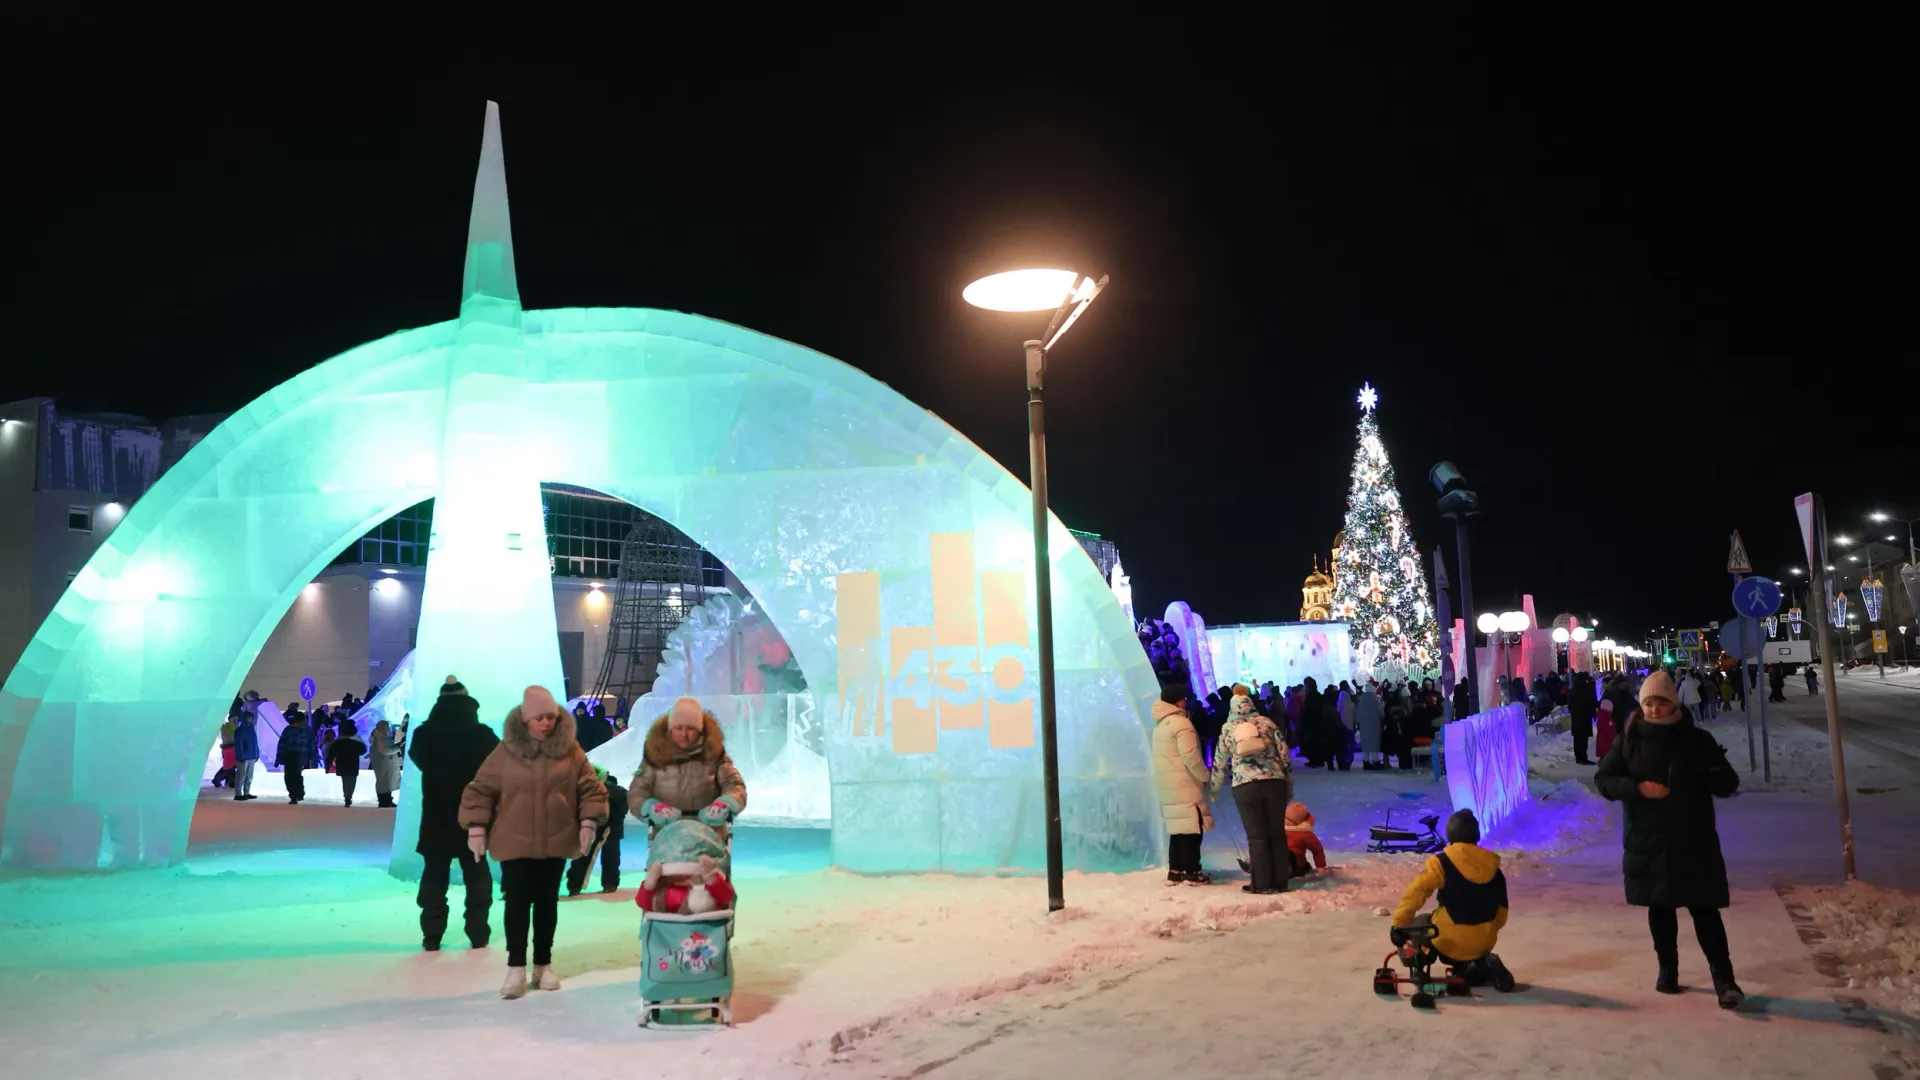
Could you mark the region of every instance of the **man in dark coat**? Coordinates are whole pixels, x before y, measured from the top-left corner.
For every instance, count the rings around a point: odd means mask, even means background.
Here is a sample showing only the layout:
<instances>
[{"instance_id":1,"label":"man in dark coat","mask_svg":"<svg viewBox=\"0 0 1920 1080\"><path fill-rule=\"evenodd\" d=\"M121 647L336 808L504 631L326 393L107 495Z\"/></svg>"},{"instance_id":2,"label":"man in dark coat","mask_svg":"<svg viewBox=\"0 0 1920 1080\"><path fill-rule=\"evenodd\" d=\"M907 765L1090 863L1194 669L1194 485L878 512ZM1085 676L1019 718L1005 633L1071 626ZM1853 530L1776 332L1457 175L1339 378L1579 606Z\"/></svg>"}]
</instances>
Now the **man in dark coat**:
<instances>
[{"instance_id":1,"label":"man in dark coat","mask_svg":"<svg viewBox=\"0 0 1920 1080\"><path fill-rule=\"evenodd\" d=\"M1576 763L1583 765L1592 764L1587 754L1598 706L1592 675L1583 671L1575 674L1567 699Z\"/></svg>"},{"instance_id":2,"label":"man in dark coat","mask_svg":"<svg viewBox=\"0 0 1920 1080\"><path fill-rule=\"evenodd\" d=\"M574 713L576 730L576 739L582 750L589 753L610 740L613 734L611 726L606 720L603 706L596 705L593 712L589 712L585 704L581 703L575 707Z\"/></svg>"},{"instance_id":3,"label":"man in dark coat","mask_svg":"<svg viewBox=\"0 0 1920 1080\"><path fill-rule=\"evenodd\" d=\"M425 862L417 896L424 950L438 951L450 915L446 896L453 862L459 862L465 891L464 927L472 948L485 948L490 938L488 922L492 888L490 866L484 857L476 858L469 849L467 830L458 823L459 808L464 790L500 740L492 730L478 721L478 705L453 676L449 676L426 722L411 735L407 756L420 771L421 816L417 851Z\"/></svg>"},{"instance_id":4,"label":"man in dark coat","mask_svg":"<svg viewBox=\"0 0 1920 1080\"><path fill-rule=\"evenodd\" d=\"M1655 990L1673 995L1682 992L1677 969L1677 908L1688 908L1700 946L1707 958L1720 1006L1737 1009L1744 996L1734 979L1727 936L1719 910L1730 905L1730 891L1718 837L1713 799L1730 797L1738 788L1738 775L1727 761L1724 749L1680 707L1671 677L1656 669L1642 685L1639 706L1596 770L1595 787L1604 798L1623 803L1625 814L1623 869L1627 902L1646 907L1659 967Z\"/></svg>"}]
</instances>

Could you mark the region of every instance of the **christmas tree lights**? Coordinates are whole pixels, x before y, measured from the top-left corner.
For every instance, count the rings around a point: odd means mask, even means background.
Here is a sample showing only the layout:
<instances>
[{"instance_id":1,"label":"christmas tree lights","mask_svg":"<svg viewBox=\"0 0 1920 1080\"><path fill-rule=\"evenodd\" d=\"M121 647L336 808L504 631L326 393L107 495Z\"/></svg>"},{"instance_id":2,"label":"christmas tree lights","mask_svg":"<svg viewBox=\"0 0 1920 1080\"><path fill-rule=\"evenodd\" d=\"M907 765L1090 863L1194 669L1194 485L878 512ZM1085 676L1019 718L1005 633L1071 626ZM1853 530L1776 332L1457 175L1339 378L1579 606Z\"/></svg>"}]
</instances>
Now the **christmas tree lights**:
<instances>
[{"instance_id":1,"label":"christmas tree lights","mask_svg":"<svg viewBox=\"0 0 1920 1080\"><path fill-rule=\"evenodd\" d=\"M1373 411L1379 401L1376 390L1364 385L1358 400L1362 410L1341 548L1336 552L1333 618L1348 622L1356 669L1369 676L1396 678L1433 674L1439 663L1437 626L1424 571L1398 491L1393 469L1379 435Z\"/></svg>"}]
</instances>

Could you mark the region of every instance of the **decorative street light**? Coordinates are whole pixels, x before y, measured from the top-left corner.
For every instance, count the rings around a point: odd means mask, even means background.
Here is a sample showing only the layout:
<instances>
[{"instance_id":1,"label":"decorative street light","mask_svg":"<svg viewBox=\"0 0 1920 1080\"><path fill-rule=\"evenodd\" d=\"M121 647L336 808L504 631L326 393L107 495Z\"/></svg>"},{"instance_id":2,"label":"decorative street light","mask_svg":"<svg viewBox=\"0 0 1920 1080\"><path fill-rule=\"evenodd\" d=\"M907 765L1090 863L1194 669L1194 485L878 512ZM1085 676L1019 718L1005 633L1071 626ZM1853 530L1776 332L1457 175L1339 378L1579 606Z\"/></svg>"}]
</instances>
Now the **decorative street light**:
<instances>
[{"instance_id":1,"label":"decorative street light","mask_svg":"<svg viewBox=\"0 0 1920 1080\"><path fill-rule=\"evenodd\" d=\"M1584 643L1590 635L1587 628L1583 626L1576 626L1570 629L1563 627L1556 627L1552 632L1552 639L1566 656L1568 669L1572 669L1572 660L1570 643Z\"/></svg>"},{"instance_id":2,"label":"decorative street light","mask_svg":"<svg viewBox=\"0 0 1920 1080\"><path fill-rule=\"evenodd\" d=\"M1097 281L1071 270L1023 269L994 274L975 281L963 289L963 298L975 307L1003 312L1055 312L1041 339L1024 342L1028 406L1039 686L1049 901L1049 912L1063 909L1063 845L1061 831L1050 569L1044 398L1044 375L1048 353L1107 285L1105 275Z\"/></svg>"},{"instance_id":3,"label":"decorative street light","mask_svg":"<svg viewBox=\"0 0 1920 1080\"><path fill-rule=\"evenodd\" d=\"M1529 616L1523 611L1507 611L1497 615L1491 612L1481 613L1476 622L1477 629L1488 636L1490 644L1497 639L1503 647L1503 657L1507 680L1512 678L1511 647L1521 642L1523 633L1532 626Z\"/></svg>"}]
</instances>

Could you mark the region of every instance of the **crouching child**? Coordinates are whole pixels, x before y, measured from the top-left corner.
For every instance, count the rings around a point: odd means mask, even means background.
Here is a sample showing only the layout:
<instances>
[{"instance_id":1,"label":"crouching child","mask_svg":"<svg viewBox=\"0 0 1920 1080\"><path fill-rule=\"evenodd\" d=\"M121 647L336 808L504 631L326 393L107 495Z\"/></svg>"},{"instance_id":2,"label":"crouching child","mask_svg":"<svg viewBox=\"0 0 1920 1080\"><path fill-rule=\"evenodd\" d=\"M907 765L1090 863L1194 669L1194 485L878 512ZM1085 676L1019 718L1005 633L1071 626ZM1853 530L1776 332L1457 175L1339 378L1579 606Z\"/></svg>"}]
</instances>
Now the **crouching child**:
<instances>
[{"instance_id":1,"label":"crouching child","mask_svg":"<svg viewBox=\"0 0 1920 1080\"><path fill-rule=\"evenodd\" d=\"M1441 852L1428 857L1420 873L1410 882L1393 914L1394 927L1413 925L1428 898L1437 894L1437 905L1430 919L1437 932L1432 943L1439 959L1470 985L1494 984L1502 990L1512 986L1512 977L1493 950L1509 915L1506 883L1498 855L1479 846L1480 825L1470 810L1459 810L1448 819L1446 830L1448 846Z\"/></svg>"}]
</instances>

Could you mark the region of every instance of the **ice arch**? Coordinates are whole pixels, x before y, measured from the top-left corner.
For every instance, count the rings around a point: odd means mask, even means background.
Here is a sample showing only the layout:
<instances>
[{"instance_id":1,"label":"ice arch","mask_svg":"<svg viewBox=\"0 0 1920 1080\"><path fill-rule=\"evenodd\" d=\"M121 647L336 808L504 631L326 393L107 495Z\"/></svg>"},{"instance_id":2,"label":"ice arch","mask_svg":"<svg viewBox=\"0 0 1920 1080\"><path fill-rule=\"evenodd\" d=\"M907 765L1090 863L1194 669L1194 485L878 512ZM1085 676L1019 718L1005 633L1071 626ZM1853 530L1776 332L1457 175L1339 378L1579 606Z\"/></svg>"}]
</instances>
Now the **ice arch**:
<instances>
[{"instance_id":1,"label":"ice arch","mask_svg":"<svg viewBox=\"0 0 1920 1080\"><path fill-rule=\"evenodd\" d=\"M523 313L527 381L512 434L544 479L604 490L665 518L727 562L790 642L829 721L834 862L857 871L987 871L1045 864L1034 682L1027 489L951 427L865 374L811 350L725 323L686 314L643 309L563 309ZM122 868L162 865L182 857L205 750L251 660L304 585L338 551L376 522L437 492L450 363L461 323L453 320L367 343L274 388L223 423L141 498L55 607L0 691L0 769L5 865L35 868ZM1161 820L1150 785L1147 736L1155 679L1131 626L1093 564L1057 520L1052 523L1063 818L1068 866L1096 871L1157 864Z\"/></svg>"}]
</instances>

